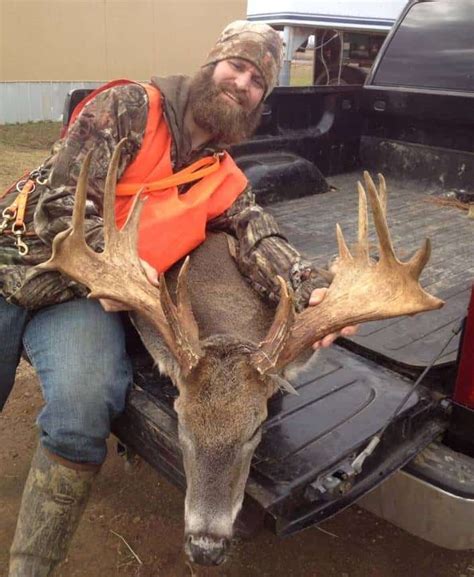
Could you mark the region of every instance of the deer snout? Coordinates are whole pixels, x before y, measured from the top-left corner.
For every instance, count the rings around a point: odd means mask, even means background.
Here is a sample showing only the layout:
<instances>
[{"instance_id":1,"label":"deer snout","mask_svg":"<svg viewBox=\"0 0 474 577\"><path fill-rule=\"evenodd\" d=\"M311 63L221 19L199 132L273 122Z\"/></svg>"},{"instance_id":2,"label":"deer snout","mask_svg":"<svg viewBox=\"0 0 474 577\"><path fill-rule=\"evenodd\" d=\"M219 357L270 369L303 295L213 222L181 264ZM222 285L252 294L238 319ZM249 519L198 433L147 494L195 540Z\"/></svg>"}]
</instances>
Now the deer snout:
<instances>
[{"instance_id":1,"label":"deer snout","mask_svg":"<svg viewBox=\"0 0 474 577\"><path fill-rule=\"evenodd\" d=\"M225 562L230 544L230 540L226 538L222 538L205 535L195 535L191 534L187 536L185 544L185 552L191 561L197 564L211 566L219 565Z\"/></svg>"}]
</instances>

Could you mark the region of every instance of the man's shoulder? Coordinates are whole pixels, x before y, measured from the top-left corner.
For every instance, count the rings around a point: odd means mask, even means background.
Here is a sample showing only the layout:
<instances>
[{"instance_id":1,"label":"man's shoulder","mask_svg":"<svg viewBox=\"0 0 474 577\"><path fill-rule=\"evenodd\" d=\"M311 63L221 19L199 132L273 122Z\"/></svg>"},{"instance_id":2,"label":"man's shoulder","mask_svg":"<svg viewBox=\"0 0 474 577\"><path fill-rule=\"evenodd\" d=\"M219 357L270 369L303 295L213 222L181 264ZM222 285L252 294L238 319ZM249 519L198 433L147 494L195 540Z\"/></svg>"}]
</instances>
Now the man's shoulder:
<instances>
[{"instance_id":1,"label":"man's shoulder","mask_svg":"<svg viewBox=\"0 0 474 577\"><path fill-rule=\"evenodd\" d=\"M112 99L122 101L141 102L147 99L147 92L145 87L142 83L131 81L127 82L123 81L122 83L109 83L98 89L103 89L97 94L97 98L104 100Z\"/></svg>"},{"instance_id":2,"label":"man's shoulder","mask_svg":"<svg viewBox=\"0 0 474 577\"><path fill-rule=\"evenodd\" d=\"M145 87L138 83L132 82L127 83L110 83L99 88L97 93L84 106L85 119L81 109L78 119L82 116L82 122L89 122L92 117L98 119L100 124L109 125L121 118L123 126L128 126L133 131L142 132L146 121L148 106L148 96Z\"/></svg>"},{"instance_id":3,"label":"man's shoulder","mask_svg":"<svg viewBox=\"0 0 474 577\"><path fill-rule=\"evenodd\" d=\"M70 122L74 122L75 119L83 116L83 112L87 111L88 115L92 114L110 112L116 112L141 108L148 103L147 93L145 87L138 83L132 81L122 80L115 80L97 87L76 107L72 115Z\"/></svg>"}]
</instances>

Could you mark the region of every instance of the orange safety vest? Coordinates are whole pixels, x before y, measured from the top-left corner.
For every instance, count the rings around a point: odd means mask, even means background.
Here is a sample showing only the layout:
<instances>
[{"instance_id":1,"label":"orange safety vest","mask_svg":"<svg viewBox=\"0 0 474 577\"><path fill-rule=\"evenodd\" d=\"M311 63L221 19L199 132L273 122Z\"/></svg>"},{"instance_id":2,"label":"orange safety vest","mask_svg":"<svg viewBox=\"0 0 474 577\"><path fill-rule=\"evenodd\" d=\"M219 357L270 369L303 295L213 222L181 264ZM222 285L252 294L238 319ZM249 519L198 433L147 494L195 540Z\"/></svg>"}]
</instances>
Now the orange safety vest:
<instances>
[{"instance_id":1,"label":"orange safety vest","mask_svg":"<svg viewBox=\"0 0 474 577\"><path fill-rule=\"evenodd\" d=\"M227 152L204 158L174 174L171 163L171 135L163 114L161 94L154 85L144 84L149 100L148 118L142 145L137 156L126 169L116 186L116 222L118 227L122 227L126 220L135 195L142 194L146 196L140 217L138 241L138 255L160 272L165 271L205 240L207 222L226 211L246 187L247 179ZM131 83L127 80L117 80L97 89L76 107L70 125L82 109L96 94L113 86ZM178 194L178 184L194 182L184 194Z\"/></svg>"}]
</instances>

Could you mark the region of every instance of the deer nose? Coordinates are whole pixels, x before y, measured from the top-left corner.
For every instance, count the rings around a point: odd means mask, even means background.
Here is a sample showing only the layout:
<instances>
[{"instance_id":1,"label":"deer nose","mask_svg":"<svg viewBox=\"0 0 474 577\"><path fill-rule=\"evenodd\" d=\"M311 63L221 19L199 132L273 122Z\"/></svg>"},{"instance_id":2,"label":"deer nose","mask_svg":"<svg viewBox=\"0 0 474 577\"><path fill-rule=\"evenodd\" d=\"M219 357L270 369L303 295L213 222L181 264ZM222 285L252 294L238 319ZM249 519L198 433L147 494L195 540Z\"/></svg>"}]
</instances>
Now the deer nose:
<instances>
[{"instance_id":1,"label":"deer nose","mask_svg":"<svg viewBox=\"0 0 474 577\"><path fill-rule=\"evenodd\" d=\"M230 542L228 539L204 535L188 535L185 547L186 553L192 562L202 565L220 565L226 560Z\"/></svg>"}]
</instances>

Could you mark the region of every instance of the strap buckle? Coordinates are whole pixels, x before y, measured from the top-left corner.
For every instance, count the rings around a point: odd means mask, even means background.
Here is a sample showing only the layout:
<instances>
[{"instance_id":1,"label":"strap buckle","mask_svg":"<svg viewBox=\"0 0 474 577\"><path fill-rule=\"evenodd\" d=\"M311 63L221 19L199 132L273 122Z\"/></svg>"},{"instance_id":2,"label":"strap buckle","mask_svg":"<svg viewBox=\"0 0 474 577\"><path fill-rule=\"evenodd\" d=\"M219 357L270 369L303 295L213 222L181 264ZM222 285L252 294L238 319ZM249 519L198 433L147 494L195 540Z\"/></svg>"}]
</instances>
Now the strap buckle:
<instances>
[{"instance_id":1,"label":"strap buckle","mask_svg":"<svg viewBox=\"0 0 474 577\"><path fill-rule=\"evenodd\" d=\"M9 207L4 209L2 213L2 221L0 224L0 235L4 233L4 232L7 228L10 222L10 221L14 219L16 215L16 211L12 211Z\"/></svg>"},{"instance_id":2,"label":"strap buckle","mask_svg":"<svg viewBox=\"0 0 474 577\"><path fill-rule=\"evenodd\" d=\"M29 194L35 190L36 186L35 182L32 178L28 178L19 181L16 185L16 190L19 192L12 204L3 210L2 215L3 220L0 225L0 234L4 233L12 221L14 221L11 226L11 232L16 238L16 247L20 256L25 256L29 251L28 247L22 239L26 231L26 226L24 222L27 201Z\"/></svg>"},{"instance_id":3,"label":"strap buckle","mask_svg":"<svg viewBox=\"0 0 474 577\"><path fill-rule=\"evenodd\" d=\"M12 227L12 232L16 238L16 245L18 252L21 256L26 256L30 250L26 244L22 239L22 238L26 231L26 227L24 223L19 226L16 222Z\"/></svg>"}]
</instances>

